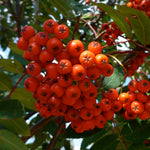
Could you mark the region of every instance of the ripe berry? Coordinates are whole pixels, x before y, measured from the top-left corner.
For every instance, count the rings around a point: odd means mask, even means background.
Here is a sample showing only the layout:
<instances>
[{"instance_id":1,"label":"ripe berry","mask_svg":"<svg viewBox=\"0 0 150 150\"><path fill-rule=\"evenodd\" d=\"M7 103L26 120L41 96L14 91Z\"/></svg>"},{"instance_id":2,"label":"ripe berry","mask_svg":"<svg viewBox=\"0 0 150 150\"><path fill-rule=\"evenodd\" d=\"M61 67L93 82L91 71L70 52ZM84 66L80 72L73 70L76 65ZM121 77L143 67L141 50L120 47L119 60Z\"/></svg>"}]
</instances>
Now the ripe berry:
<instances>
[{"instance_id":1,"label":"ripe berry","mask_svg":"<svg viewBox=\"0 0 150 150\"><path fill-rule=\"evenodd\" d=\"M122 103L120 101L116 100L114 101L113 101L111 105L111 109L115 112L117 112L121 110L122 108Z\"/></svg>"},{"instance_id":2,"label":"ripe berry","mask_svg":"<svg viewBox=\"0 0 150 150\"><path fill-rule=\"evenodd\" d=\"M70 74L67 74L63 75L59 75L58 78L58 84L62 87L67 87L71 85L73 81L72 76Z\"/></svg>"},{"instance_id":3,"label":"ripe berry","mask_svg":"<svg viewBox=\"0 0 150 150\"><path fill-rule=\"evenodd\" d=\"M92 84L91 80L87 78L84 79L80 81L79 80L78 87L79 87L81 91L87 91L91 88Z\"/></svg>"},{"instance_id":4,"label":"ripe berry","mask_svg":"<svg viewBox=\"0 0 150 150\"><path fill-rule=\"evenodd\" d=\"M34 77L29 77L25 80L24 85L26 90L30 92L35 92L37 90L39 83L39 81Z\"/></svg>"},{"instance_id":5,"label":"ripe berry","mask_svg":"<svg viewBox=\"0 0 150 150\"><path fill-rule=\"evenodd\" d=\"M63 59L59 61L57 67L57 69L58 73L63 74L67 74L71 72L72 70L72 66L71 62L67 59Z\"/></svg>"},{"instance_id":6,"label":"ripe berry","mask_svg":"<svg viewBox=\"0 0 150 150\"><path fill-rule=\"evenodd\" d=\"M107 123L107 121L104 117L104 116L100 114L100 116L99 114L96 118L95 116L96 126L99 128L104 128L104 127Z\"/></svg>"},{"instance_id":7,"label":"ripe berry","mask_svg":"<svg viewBox=\"0 0 150 150\"><path fill-rule=\"evenodd\" d=\"M67 26L62 24L57 26L56 26L54 30L54 33L57 38L62 39L66 39L69 35L69 30Z\"/></svg>"},{"instance_id":8,"label":"ripe berry","mask_svg":"<svg viewBox=\"0 0 150 150\"><path fill-rule=\"evenodd\" d=\"M135 92L137 89L138 91L138 82L133 80L129 82L128 87L130 91Z\"/></svg>"},{"instance_id":9,"label":"ripe berry","mask_svg":"<svg viewBox=\"0 0 150 150\"><path fill-rule=\"evenodd\" d=\"M150 82L147 80L143 79L139 81L138 84L138 88L140 91L145 93L149 91L150 89Z\"/></svg>"},{"instance_id":10,"label":"ripe berry","mask_svg":"<svg viewBox=\"0 0 150 150\"><path fill-rule=\"evenodd\" d=\"M130 101L128 93L121 93L119 96L119 101L123 103L126 103Z\"/></svg>"},{"instance_id":11,"label":"ripe berry","mask_svg":"<svg viewBox=\"0 0 150 150\"><path fill-rule=\"evenodd\" d=\"M21 33L22 37L26 40L29 40L31 37L35 35L35 31L33 27L29 26L25 26L21 29Z\"/></svg>"},{"instance_id":12,"label":"ripe berry","mask_svg":"<svg viewBox=\"0 0 150 150\"><path fill-rule=\"evenodd\" d=\"M47 102L51 95L51 89L50 85L46 84L42 84L44 85L40 85L37 90L38 99L42 102Z\"/></svg>"},{"instance_id":13,"label":"ripe berry","mask_svg":"<svg viewBox=\"0 0 150 150\"><path fill-rule=\"evenodd\" d=\"M61 100L60 99L55 97L56 96L51 96L48 100L48 107L51 108L55 108L59 106L61 102Z\"/></svg>"},{"instance_id":14,"label":"ripe berry","mask_svg":"<svg viewBox=\"0 0 150 150\"><path fill-rule=\"evenodd\" d=\"M54 32L55 27L58 26L57 22L51 19L49 19L45 21L43 25L43 29L50 34L53 34Z\"/></svg>"},{"instance_id":15,"label":"ripe berry","mask_svg":"<svg viewBox=\"0 0 150 150\"><path fill-rule=\"evenodd\" d=\"M104 66L108 63L108 59L109 60L107 56L103 54L99 54L95 56L95 62L97 66L97 67L101 68L106 67Z\"/></svg>"},{"instance_id":16,"label":"ripe berry","mask_svg":"<svg viewBox=\"0 0 150 150\"><path fill-rule=\"evenodd\" d=\"M90 51L94 53L96 55L101 53L102 52L102 48L100 43L95 41L92 41L92 42L88 44L88 51Z\"/></svg>"},{"instance_id":17,"label":"ripe berry","mask_svg":"<svg viewBox=\"0 0 150 150\"><path fill-rule=\"evenodd\" d=\"M28 48L29 51L34 55L39 55L42 49L41 50L41 45L40 47L37 43L33 42L34 43L29 43Z\"/></svg>"},{"instance_id":18,"label":"ripe berry","mask_svg":"<svg viewBox=\"0 0 150 150\"><path fill-rule=\"evenodd\" d=\"M78 99L79 98L81 94L80 90L77 85L72 85L68 87L67 88L65 92L67 97L73 99Z\"/></svg>"},{"instance_id":19,"label":"ripe berry","mask_svg":"<svg viewBox=\"0 0 150 150\"><path fill-rule=\"evenodd\" d=\"M35 37L36 43L37 43L42 46L46 45L47 41L49 40L49 36L48 33L44 32L38 32Z\"/></svg>"},{"instance_id":20,"label":"ripe berry","mask_svg":"<svg viewBox=\"0 0 150 150\"><path fill-rule=\"evenodd\" d=\"M62 48L63 48L63 44L61 40L57 38L53 37L54 38L50 38L47 43L46 46L48 52L53 54L57 54L57 53L61 52Z\"/></svg>"},{"instance_id":21,"label":"ripe berry","mask_svg":"<svg viewBox=\"0 0 150 150\"><path fill-rule=\"evenodd\" d=\"M82 65L78 64L74 65L73 65L71 74L73 79L79 81L84 79L86 75L86 70Z\"/></svg>"},{"instance_id":22,"label":"ripe berry","mask_svg":"<svg viewBox=\"0 0 150 150\"><path fill-rule=\"evenodd\" d=\"M102 106L102 110L105 111L109 111L111 108L111 101L108 99L102 99L100 102Z\"/></svg>"},{"instance_id":23,"label":"ripe berry","mask_svg":"<svg viewBox=\"0 0 150 150\"><path fill-rule=\"evenodd\" d=\"M92 67L95 63L95 56L93 52L89 51L84 51L80 54L79 59L79 60L82 65L82 66L87 67Z\"/></svg>"},{"instance_id":24,"label":"ripe berry","mask_svg":"<svg viewBox=\"0 0 150 150\"><path fill-rule=\"evenodd\" d=\"M113 66L110 64L106 64L102 71L101 72L102 75L106 77L108 77L112 75L114 71Z\"/></svg>"},{"instance_id":25,"label":"ripe berry","mask_svg":"<svg viewBox=\"0 0 150 150\"><path fill-rule=\"evenodd\" d=\"M98 67L94 66L95 67L91 67L87 68L87 75L89 78L94 80L100 77L100 73L101 73L100 69Z\"/></svg>"},{"instance_id":26,"label":"ripe berry","mask_svg":"<svg viewBox=\"0 0 150 150\"><path fill-rule=\"evenodd\" d=\"M86 91L83 92L84 97L86 97L88 99L92 98L96 98L97 94L97 89L95 85L93 84L92 84L90 89Z\"/></svg>"},{"instance_id":27,"label":"ripe berry","mask_svg":"<svg viewBox=\"0 0 150 150\"><path fill-rule=\"evenodd\" d=\"M131 104L131 109L134 113L139 114L143 112L144 110L144 106L141 102L137 101L133 101Z\"/></svg>"},{"instance_id":28,"label":"ripe berry","mask_svg":"<svg viewBox=\"0 0 150 150\"><path fill-rule=\"evenodd\" d=\"M82 42L79 40L74 40L70 41L67 45L67 51L68 51L70 55L75 57L80 55L83 51L84 50L84 46Z\"/></svg>"},{"instance_id":29,"label":"ripe berry","mask_svg":"<svg viewBox=\"0 0 150 150\"><path fill-rule=\"evenodd\" d=\"M59 98L63 96L65 91L63 87L61 87L58 83L54 83L51 87L51 91L52 93L55 97L59 97Z\"/></svg>"},{"instance_id":30,"label":"ripe berry","mask_svg":"<svg viewBox=\"0 0 150 150\"><path fill-rule=\"evenodd\" d=\"M45 70L46 68L46 74L48 78L53 79L57 79L57 78L59 74L57 70L57 64L53 63L49 63L51 64L46 65Z\"/></svg>"},{"instance_id":31,"label":"ripe berry","mask_svg":"<svg viewBox=\"0 0 150 150\"><path fill-rule=\"evenodd\" d=\"M47 53L49 52L45 49L41 51L39 57L40 62L44 65L46 65L52 62L54 58L54 54L52 53Z\"/></svg>"},{"instance_id":32,"label":"ripe berry","mask_svg":"<svg viewBox=\"0 0 150 150\"><path fill-rule=\"evenodd\" d=\"M105 111L104 110L103 115L106 120L111 120L112 119L114 115L114 111L110 110L109 111Z\"/></svg>"},{"instance_id":33,"label":"ripe berry","mask_svg":"<svg viewBox=\"0 0 150 150\"><path fill-rule=\"evenodd\" d=\"M41 67L39 63L33 62L29 64L28 63L27 71L29 75L34 76L38 76L36 75L40 74L41 70Z\"/></svg>"},{"instance_id":34,"label":"ripe berry","mask_svg":"<svg viewBox=\"0 0 150 150\"><path fill-rule=\"evenodd\" d=\"M83 107L80 111L80 117L84 120L89 120L93 118L93 111L94 110L90 109Z\"/></svg>"},{"instance_id":35,"label":"ripe berry","mask_svg":"<svg viewBox=\"0 0 150 150\"><path fill-rule=\"evenodd\" d=\"M17 47L22 50L27 50L28 46L28 41L26 40L22 37L20 37L17 42Z\"/></svg>"}]
</instances>

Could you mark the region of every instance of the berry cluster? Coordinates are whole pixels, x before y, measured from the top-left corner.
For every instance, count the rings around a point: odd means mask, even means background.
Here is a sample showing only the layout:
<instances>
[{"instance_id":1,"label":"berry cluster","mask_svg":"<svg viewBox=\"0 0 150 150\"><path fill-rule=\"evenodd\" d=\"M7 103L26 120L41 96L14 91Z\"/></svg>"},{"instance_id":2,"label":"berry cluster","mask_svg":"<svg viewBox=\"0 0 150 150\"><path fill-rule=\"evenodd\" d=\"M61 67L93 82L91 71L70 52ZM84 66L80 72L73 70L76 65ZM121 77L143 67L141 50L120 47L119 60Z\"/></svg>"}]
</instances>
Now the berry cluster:
<instances>
[{"instance_id":1,"label":"berry cluster","mask_svg":"<svg viewBox=\"0 0 150 150\"><path fill-rule=\"evenodd\" d=\"M113 45L114 40L118 38L118 36L122 35L123 33L114 22L110 22L109 24L107 23L103 23L102 26L102 30L107 31L103 34L102 39L107 42L105 43L110 46L111 45Z\"/></svg>"},{"instance_id":2,"label":"berry cluster","mask_svg":"<svg viewBox=\"0 0 150 150\"><path fill-rule=\"evenodd\" d=\"M134 75L136 70L138 69L140 65L142 65L144 62L144 60L147 56L147 54L143 53L139 53L141 54L136 55L134 59L130 60L125 66L126 69L129 75Z\"/></svg>"},{"instance_id":3,"label":"berry cluster","mask_svg":"<svg viewBox=\"0 0 150 150\"><path fill-rule=\"evenodd\" d=\"M139 81L136 81L132 80L128 85L129 91L126 93L121 93L119 96L119 101L121 101L123 105L124 112L123 113L123 117L128 120L131 119L135 119L137 116L142 120L148 119L150 116L150 95L149 97L146 93L150 90L150 82L147 80L143 79Z\"/></svg>"},{"instance_id":4,"label":"berry cluster","mask_svg":"<svg viewBox=\"0 0 150 150\"><path fill-rule=\"evenodd\" d=\"M113 74L113 68L111 64L109 64L109 59L105 54L101 54L102 50L101 43L94 41L88 44L88 50L84 50L84 44L79 40L72 40L65 46L61 40L69 37L69 28L65 25L59 25L53 20L50 19L44 22L43 27L44 31L42 32L35 33L35 30L30 26L26 26L22 29L21 33L22 37L20 37L17 43L18 48L24 51L24 58L29 61L31 61L26 68L27 72L30 76L25 80L24 85L28 91L33 93L33 96L36 100L35 108L36 107L42 117L46 118L52 115L57 116L64 116L66 121L71 122L71 126L77 132L82 132L86 130L93 129L97 126L102 129L107 122L107 120L111 119L114 113L110 111L111 107L107 103L107 99L102 100L100 103L96 100L97 94L97 89L94 80L98 78L102 75L107 77Z\"/></svg>"},{"instance_id":5,"label":"berry cluster","mask_svg":"<svg viewBox=\"0 0 150 150\"><path fill-rule=\"evenodd\" d=\"M129 2L127 4L128 7L133 7L131 8L137 9L141 11L145 12L145 13L149 18L150 16L150 0L129 0Z\"/></svg>"}]
</instances>

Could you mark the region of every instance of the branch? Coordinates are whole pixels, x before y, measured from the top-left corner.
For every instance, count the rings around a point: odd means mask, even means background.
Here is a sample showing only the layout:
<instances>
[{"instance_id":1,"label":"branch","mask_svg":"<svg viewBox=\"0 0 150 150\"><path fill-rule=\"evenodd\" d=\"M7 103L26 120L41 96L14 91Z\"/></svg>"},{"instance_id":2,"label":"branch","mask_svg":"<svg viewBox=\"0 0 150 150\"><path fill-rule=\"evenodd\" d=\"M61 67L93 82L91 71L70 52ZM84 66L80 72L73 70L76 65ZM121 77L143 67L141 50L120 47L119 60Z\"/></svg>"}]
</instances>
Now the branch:
<instances>
[{"instance_id":1,"label":"branch","mask_svg":"<svg viewBox=\"0 0 150 150\"><path fill-rule=\"evenodd\" d=\"M13 10L12 2L11 4L10 0L8 0L8 3L9 9L14 18L15 22L16 20L17 28L17 33L18 37L20 37L21 27L21 8L19 2L19 0L16 0L16 13L14 9Z\"/></svg>"},{"instance_id":2,"label":"branch","mask_svg":"<svg viewBox=\"0 0 150 150\"><path fill-rule=\"evenodd\" d=\"M35 125L31 126L30 130L31 134L30 136L23 136L22 139L24 143L35 134L36 134L37 131L41 128L47 125L47 123L51 120L55 118L56 117L52 116L48 118L44 118L37 122Z\"/></svg>"},{"instance_id":3,"label":"branch","mask_svg":"<svg viewBox=\"0 0 150 150\"><path fill-rule=\"evenodd\" d=\"M58 136L65 123L65 120L63 116L56 131L51 141L46 150L52 150L56 142Z\"/></svg>"},{"instance_id":4,"label":"branch","mask_svg":"<svg viewBox=\"0 0 150 150\"><path fill-rule=\"evenodd\" d=\"M17 82L13 88L10 92L8 96L7 95L6 100L8 100L12 93L13 93L17 86L21 81L27 74L27 72L25 72Z\"/></svg>"},{"instance_id":5,"label":"branch","mask_svg":"<svg viewBox=\"0 0 150 150\"><path fill-rule=\"evenodd\" d=\"M97 37L97 34L95 30L86 20L82 19L80 19L81 21L88 25L91 30L94 34L95 38Z\"/></svg>"}]
</instances>

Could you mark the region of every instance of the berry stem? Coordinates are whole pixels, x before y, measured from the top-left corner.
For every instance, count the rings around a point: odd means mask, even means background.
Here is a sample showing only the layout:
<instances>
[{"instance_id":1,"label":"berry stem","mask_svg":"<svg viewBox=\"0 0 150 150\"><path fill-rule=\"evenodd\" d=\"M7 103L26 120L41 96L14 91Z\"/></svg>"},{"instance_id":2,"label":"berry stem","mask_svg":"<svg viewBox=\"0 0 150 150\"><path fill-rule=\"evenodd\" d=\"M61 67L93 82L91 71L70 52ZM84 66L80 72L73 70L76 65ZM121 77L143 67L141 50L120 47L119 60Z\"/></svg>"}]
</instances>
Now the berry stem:
<instances>
[{"instance_id":1,"label":"berry stem","mask_svg":"<svg viewBox=\"0 0 150 150\"><path fill-rule=\"evenodd\" d=\"M53 137L49 145L48 145L46 150L52 150L56 142L58 136L65 123L65 120L63 116L56 131L55 132Z\"/></svg>"},{"instance_id":2,"label":"berry stem","mask_svg":"<svg viewBox=\"0 0 150 150\"><path fill-rule=\"evenodd\" d=\"M82 22L86 23L94 34L95 38L97 38L97 34L94 28L85 20L84 19L80 19Z\"/></svg>"},{"instance_id":3,"label":"berry stem","mask_svg":"<svg viewBox=\"0 0 150 150\"><path fill-rule=\"evenodd\" d=\"M120 141L122 141L125 146L126 150L128 150L128 148L127 144L125 140L120 134L120 129L119 129L116 121L114 117L112 120L112 121L114 125L114 127L116 130L118 134Z\"/></svg>"},{"instance_id":4,"label":"berry stem","mask_svg":"<svg viewBox=\"0 0 150 150\"><path fill-rule=\"evenodd\" d=\"M17 86L21 81L27 74L27 72L25 72L20 78L17 82L13 88L10 92L8 96L7 95L6 100L8 100L12 93L13 93Z\"/></svg>"}]
</instances>

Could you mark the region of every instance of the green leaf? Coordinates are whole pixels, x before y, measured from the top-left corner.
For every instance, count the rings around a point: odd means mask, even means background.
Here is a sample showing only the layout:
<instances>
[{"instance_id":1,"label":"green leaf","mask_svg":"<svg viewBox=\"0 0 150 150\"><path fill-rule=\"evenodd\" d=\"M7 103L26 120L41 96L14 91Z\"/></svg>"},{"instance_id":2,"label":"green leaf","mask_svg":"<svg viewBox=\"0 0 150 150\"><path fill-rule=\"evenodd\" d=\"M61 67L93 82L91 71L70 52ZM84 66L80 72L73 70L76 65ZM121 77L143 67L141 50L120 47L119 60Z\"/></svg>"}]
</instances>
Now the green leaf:
<instances>
[{"instance_id":1,"label":"green leaf","mask_svg":"<svg viewBox=\"0 0 150 150\"><path fill-rule=\"evenodd\" d=\"M56 7L59 12L63 14L62 15L66 18L71 17L73 17L72 9L74 9L70 6L72 6L70 0L64 0L66 1L62 0L58 0L60 1L56 0L55 1L53 0L49 0L49 3L54 7Z\"/></svg>"},{"instance_id":2,"label":"green leaf","mask_svg":"<svg viewBox=\"0 0 150 150\"><path fill-rule=\"evenodd\" d=\"M24 136L30 136L31 134L30 135L30 130L29 126L28 126L23 118L16 118L18 119L8 120L1 120L0 118L0 123L5 127L10 130L14 133L20 134Z\"/></svg>"},{"instance_id":3,"label":"green leaf","mask_svg":"<svg viewBox=\"0 0 150 150\"><path fill-rule=\"evenodd\" d=\"M145 143L135 143L137 144L132 144L129 148L128 150L148 150L144 144Z\"/></svg>"},{"instance_id":4,"label":"green leaf","mask_svg":"<svg viewBox=\"0 0 150 150\"><path fill-rule=\"evenodd\" d=\"M128 6L124 6L118 5L117 7L120 12L121 14L122 12L122 14L127 16L131 24L132 29L134 30L136 36L140 42L144 45L150 44L150 27L149 29L150 25L150 20L146 15L145 13L135 9L127 7Z\"/></svg>"},{"instance_id":5,"label":"green leaf","mask_svg":"<svg viewBox=\"0 0 150 150\"><path fill-rule=\"evenodd\" d=\"M108 14L114 21L122 31L123 32L127 35L126 36L130 38L131 40L133 36L132 33L131 29L129 25L125 19L126 18L122 15L116 10L112 7L106 4L100 3L95 4L95 3L93 4L98 6L108 13Z\"/></svg>"},{"instance_id":6,"label":"green leaf","mask_svg":"<svg viewBox=\"0 0 150 150\"><path fill-rule=\"evenodd\" d=\"M19 55L23 57L24 51L19 49L17 46L17 44L16 44L11 41L10 41L8 46L11 50L12 51Z\"/></svg>"},{"instance_id":7,"label":"green leaf","mask_svg":"<svg viewBox=\"0 0 150 150\"><path fill-rule=\"evenodd\" d=\"M5 72L0 71L0 91L6 91L11 90L12 84L12 82L9 76L4 73Z\"/></svg>"},{"instance_id":8,"label":"green leaf","mask_svg":"<svg viewBox=\"0 0 150 150\"><path fill-rule=\"evenodd\" d=\"M6 101L0 101L0 119L13 119L18 118L24 116L23 108L21 104L16 100L8 100Z\"/></svg>"},{"instance_id":9,"label":"green leaf","mask_svg":"<svg viewBox=\"0 0 150 150\"><path fill-rule=\"evenodd\" d=\"M43 5L42 6L47 13L50 14L55 17L55 19L59 20L60 18L59 14L55 12L55 10L48 6L52 4L45 2L41 1L39 2Z\"/></svg>"},{"instance_id":10,"label":"green leaf","mask_svg":"<svg viewBox=\"0 0 150 150\"><path fill-rule=\"evenodd\" d=\"M122 67L117 67L119 68L114 68L114 73L109 77L105 77L103 81L103 87L107 89L116 88L120 86L124 78L124 73Z\"/></svg>"},{"instance_id":11,"label":"green leaf","mask_svg":"<svg viewBox=\"0 0 150 150\"><path fill-rule=\"evenodd\" d=\"M24 71L24 69L21 63L20 64L17 60L9 59L0 59L0 68L7 71L15 73L23 73Z\"/></svg>"},{"instance_id":12,"label":"green leaf","mask_svg":"<svg viewBox=\"0 0 150 150\"><path fill-rule=\"evenodd\" d=\"M0 149L3 150L27 150L27 148L24 143L23 143L21 139L20 139L14 134L6 130L0 130Z\"/></svg>"},{"instance_id":13,"label":"green leaf","mask_svg":"<svg viewBox=\"0 0 150 150\"><path fill-rule=\"evenodd\" d=\"M101 139L96 141L93 145L90 150L96 150L100 149L105 150L115 150L119 142L118 137L116 135L110 134L112 135L107 135L105 136Z\"/></svg>"},{"instance_id":14,"label":"green leaf","mask_svg":"<svg viewBox=\"0 0 150 150\"><path fill-rule=\"evenodd\" d=\"M86 147L94 142L98 139L102 138L110 129L111 128L106 127L104 128L98 132L91 136L83 139L82 143L81 144L81 150L85 150Z\"/></svg>"},{"instance_id":15,"label":"green leaf","mask_svg":"<svg viewBox=\"0 0 150 150\"><path fill-rule=\"evenodd\" d=\"M43 141L46 140L47 136L48 138L48 134L44 133L42 133L41 131L39 132L35 135L35 140L31 147L31 150L35 150L38 146L42 145Z\"/></svg>"},{"instance_id":16,"label":"green leaf","mask_svg":"<svg viewBox=\"0 0 150 150\"><path fill-rule=\"evenodd\" d=\"M124 125L121 131L121 135L127 140L134 143L139 143L143 142L149 137L150 133L150 123L147 122L149 121L143 122L145 121L141 122L141 125L138 121L137 123L137 120L130 120L128 124Z\"/></svg>"},{"instance_id":17,"label":"green leaf","mask_svg":"<svg viewBox=\"0 0 150 150\"><path fill-rule=\"evenodd\" d=\"M32 110L35 110L35 103L36 101L33 97L31 92L29 92L24 88L19 88L15 89L16 90L12 93L11 97L12 99L16 99L20 101L24 106L24 107L28 108Z\"/></svg>"}]
</instances>

